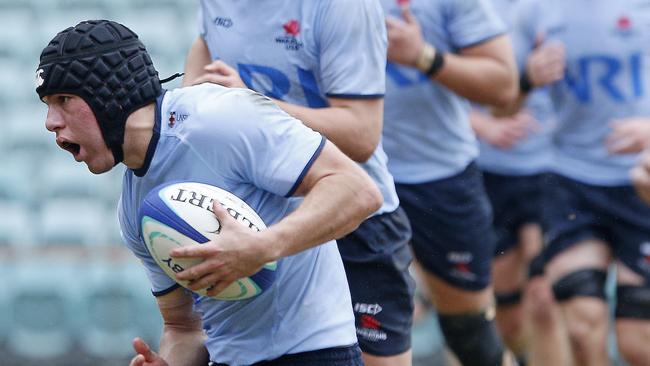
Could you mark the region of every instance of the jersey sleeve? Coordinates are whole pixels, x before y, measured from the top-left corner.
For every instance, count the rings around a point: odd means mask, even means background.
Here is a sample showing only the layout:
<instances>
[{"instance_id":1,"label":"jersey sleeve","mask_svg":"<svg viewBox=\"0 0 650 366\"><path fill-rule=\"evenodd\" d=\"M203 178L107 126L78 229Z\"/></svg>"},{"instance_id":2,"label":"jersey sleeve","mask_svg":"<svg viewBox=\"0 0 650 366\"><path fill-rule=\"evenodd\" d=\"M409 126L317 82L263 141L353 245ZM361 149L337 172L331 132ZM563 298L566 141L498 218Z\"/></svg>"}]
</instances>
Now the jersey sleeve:
<instances>
[{"instance_id":1,"label":"jersey sleeve","mask_svg":"<svg viewBox=\"0 0 650 366\"><path fill-rule=\"evenodd\" d=\"M513 16L512 36L513 42L513 47L516 52L516 59L519 69L524 70L528 56L533 49L535 45L538 29L536 18L537 7L539 3L534 0L523 0L518 3Z\"/></svg>"},{"instance_id":2,"label":"jersey sleeve","mask_svg":"<svg viewBox=\"0 0 650 366\"><path fill-rule=\"evenodd\" d=\"M201 4L198 8L197 12L197 16L198 32L199 36L204 37L206 33L207 28L206 19L204 18L203 5Z\"/></svg>"},{"instance_id":3,"label":"jersey sleeve","mask_svg":"<svg viewBox=\"0 0 650 366\"><path fill-rule=\"evenodd\" d=\"M152 293L156 296L163 295L180 286L165 273L157 264L145 246L138 229L139 225L136 221L138 216L136 212L131 208L132 204L127 200L123 194L118 205L118 215L122 240L125 244L135 255L145 267L145 271L152 286Z\"/></svg>"},{"instance_id":4,"label":"jersey sleeve","mask_svg":"<svg viewBox=\"0 0 650 366\"><path fill-rule=\"evenodd\" d=\"M191 135L191 144L195 146L204 160L217 162L220 170L225 169L225 175L239 182L250 183L259 188L283 196L291 196L299 185L307 172L319 155L325 143L325 138L286 113L267 97L246 89L232 89L215 101L211 100L206 102L200 117L202 121L197 129Z\"/></svg>"},{"instance_id":5,"label":"jersey sleeve","mask_svg":"<svg viewBox=\"0 0 650 366\"><path fill-rule=\"evenodd\" d=\"M315 29L320 57L320 68L325 94L330 97L365 98L381 97L385 92L385 75L387 40L383 10L378 1L364 0L350 1L346 0L323 1L317 18Z\"/></svg>"},{"instance_id":6,"label":"jersey sleeve","mask_svg":"<svg viewBox=\"0 0 650 366\"><path fill-rule=\"evenodd\" d=\"M507 32L507 27L498 14L489 0L450 0L446 1L445 17L447 24L447 30L451 38L452 47L457 50L473 46L479 44L497 36Z\"/></svg>"}]
</instances>

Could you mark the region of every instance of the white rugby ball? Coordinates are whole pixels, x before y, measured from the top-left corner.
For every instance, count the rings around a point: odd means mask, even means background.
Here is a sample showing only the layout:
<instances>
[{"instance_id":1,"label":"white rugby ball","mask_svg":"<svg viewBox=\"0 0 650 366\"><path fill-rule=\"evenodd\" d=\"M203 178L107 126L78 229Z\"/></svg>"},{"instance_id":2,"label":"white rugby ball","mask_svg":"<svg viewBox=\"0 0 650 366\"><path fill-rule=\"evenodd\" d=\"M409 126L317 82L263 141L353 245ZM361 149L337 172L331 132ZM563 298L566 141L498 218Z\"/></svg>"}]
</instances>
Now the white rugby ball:
<instances>
[{"instance_id":1,"label":"white rugby ball","mask_svg":"<svg viewBox=\"0 0 650 366\"><path fill-rule=\"evenodd\" d=\"M221 225L212 211L213 201L217 200L236 221L256 232L265 229L266 225L256 212L241 199L229 192L217 187L201 183L191 182L177 182L169 184L160 185L147 194L142 203L139 214L143 238L148 250L158 265L173 279L182 286L188 288L189 281L177 280L174 274L201 262L202 258L171 258L168 253L176 247L207 243L221 233ZM275 278L277 262L269 262L255 275L237 280L213 298L220 300L244 300L258 295L271 286ZM206 297L207 287L195 292Z\"/></svg>"}]
</instances>

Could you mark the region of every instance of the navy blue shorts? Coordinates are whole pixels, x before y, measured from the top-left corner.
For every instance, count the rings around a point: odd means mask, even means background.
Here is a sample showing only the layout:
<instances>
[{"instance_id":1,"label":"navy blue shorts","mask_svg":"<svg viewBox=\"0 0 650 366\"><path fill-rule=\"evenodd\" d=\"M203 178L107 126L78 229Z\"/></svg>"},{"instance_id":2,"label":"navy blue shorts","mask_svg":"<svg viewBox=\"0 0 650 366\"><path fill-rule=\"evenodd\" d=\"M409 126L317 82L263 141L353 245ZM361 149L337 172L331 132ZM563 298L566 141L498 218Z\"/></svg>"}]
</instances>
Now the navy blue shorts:
<instances>
[{"instance_id":1,"label":"navy blue shorts","mask_svg":"<svg viewBox=\"0 0 650 366\"><path fill-rule=\"evenodd\" d=\"M549 175L545 180L544 188L543 221L547 242L544 254L547 261L567 248L584 240L595 239L605 241L611 248L614 255L630 268L650 281L650 207L642 202L638 197L632 186L601 187L586 184L557 175Z\"/></svg>"},{"instance_id":2,"label":"navy blue shorts","mask_svg":"<svg viewBox=\"0 0 650 366\"><path fill-rule=\"evenodd\" d=\"M363 366L364 364L359 347L356 344L352 346L329 348L318 350L285 355L273 360L258 362L250 366ZM226 364L210 362L207 366L229 366Z\"/></svg>"},{"instance_id":3,"label":"navy blue shorts","mask_svg":"<svg viewBox=\"0 0 650 366\"><path fill-rule=\"evenodd\" d=\"M415 283L409 272L409 266L412 261L412 256L408 245L411 238L411 228L405 212L400 207L396 211L372 217L363 222L358 229L337 241L346 272L352 298L357 336L361 349L366 353L378 356L394 356L410 349L414 291Z\"/></svg>"},{"instance_id":4,"label":"navy blue shorts","mask_svg":"<svg viewBox=\"0 0 650 366\"><path fill-rule=\"evenodd\" d=\"M522 176L502 175L483 171L483 177L486 191L492 207L494 219L494 229L496 237L496 255L501 254L517 245L519 238L519 232L522 226L533 223L541 224L542 187L544 174Z\"/></svg>"},{"instance_id":5,"label":"navy blue shorts","mask_svg":"<svg viewBox=\"0 0 650 366\"><path fill-rule=\"evenodd\" d=\"M453 285L469 291L478 291L487 287L491 280L491 262L494 254L495 238L492 223L492 212L484 187L481 173L473 162L463 172L451 177L421 184L397 184L396 188L402 205L410 219L413 230L412 246L416 257L423 268Z\"/></svg>"}]
</instances>

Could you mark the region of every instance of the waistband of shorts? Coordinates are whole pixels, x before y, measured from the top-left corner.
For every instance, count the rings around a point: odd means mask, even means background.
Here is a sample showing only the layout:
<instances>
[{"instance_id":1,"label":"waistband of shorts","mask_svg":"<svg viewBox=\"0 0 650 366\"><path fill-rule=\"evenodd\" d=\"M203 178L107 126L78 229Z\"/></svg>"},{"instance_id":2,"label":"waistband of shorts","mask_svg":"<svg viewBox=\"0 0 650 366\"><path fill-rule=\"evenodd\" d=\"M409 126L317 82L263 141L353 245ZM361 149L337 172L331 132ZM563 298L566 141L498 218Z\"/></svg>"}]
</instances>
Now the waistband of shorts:
<instances>
[{"instance_id":1,"label":"waistband of shorts","mask_svg":"<svg viewBox=\"0 0 650 366\"><path fill-rule=\"evenodd\" d=\"M327 348L310 351L288 354L281 356L277 359L258 362L250 366L253 366L271 364L274 362L293 363L305 365L309 365L312 362L322 362L324 354L329 361L339 361L352 360L360 355L360 351L356 343L353 345ZM210 361L207 366L229 366L228 364L213 362L215 361Z\"/></svg>"}]
</instances>

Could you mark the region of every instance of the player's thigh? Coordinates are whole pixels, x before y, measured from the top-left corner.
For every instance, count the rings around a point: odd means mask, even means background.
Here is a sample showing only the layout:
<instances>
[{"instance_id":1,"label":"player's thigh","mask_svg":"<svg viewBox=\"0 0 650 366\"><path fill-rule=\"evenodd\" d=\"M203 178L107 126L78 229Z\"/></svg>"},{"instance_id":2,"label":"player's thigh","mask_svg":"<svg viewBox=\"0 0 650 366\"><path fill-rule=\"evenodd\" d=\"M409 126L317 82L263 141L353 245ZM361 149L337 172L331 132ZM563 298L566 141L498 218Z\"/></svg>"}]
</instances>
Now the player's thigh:
<instances>
[{"instance_id":1,"label":"player's thigh","mask_svg":"<svg viewBox=\"0 0 650 366\"><path fill-rule=\"evenodd\" d=\"M611 252L608 244L602 241L594 239L587 239L573 244L554 256L545 266L545 272L549 281L554 284L560 279L567 275L582 269L597 269L606 271L611 261Z\"/></svg>"}]
</instances>

